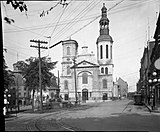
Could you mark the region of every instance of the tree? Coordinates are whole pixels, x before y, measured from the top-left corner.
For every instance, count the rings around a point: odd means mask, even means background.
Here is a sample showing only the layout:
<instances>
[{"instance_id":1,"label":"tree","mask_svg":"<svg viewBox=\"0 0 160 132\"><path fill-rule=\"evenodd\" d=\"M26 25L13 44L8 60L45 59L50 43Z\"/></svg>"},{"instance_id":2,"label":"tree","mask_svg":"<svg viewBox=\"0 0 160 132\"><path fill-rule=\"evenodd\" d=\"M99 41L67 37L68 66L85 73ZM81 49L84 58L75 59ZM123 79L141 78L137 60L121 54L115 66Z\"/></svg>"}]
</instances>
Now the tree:
<instances>
[{"instance_id":1,"label":"tree","mask_svg":"<svg viewBox=\"0 0 160 132\"><path fill-rule=\"evenodd\" d=\"M11 4L11 5L15 10L18 9L22 12L25 11L29 10L27 9L27 5L23 2L25 1L19 0L21 1L15 0L7 0L6 3L7 4ZM6 17L4 17L4 19L8 24L12 24L10 23L14 22L14 20L10 18Z\"/></svg>"},{"instance_id":2,"label":"tree","mask_svg":"<svg viewBox=\"0 0 160 132\"><path fill-rule=\"evenodd\" d=\"M5 59L3 54L3 74L4 78L3 76L4 80L4 92L7 88L9 90L10 87L9 86L13 85L15 83L14 80L14 75L12 71L6 69L9 67L6 65ZM3 49L3 52L7 52L7 50L5 49Z\"/></svg>"},{"instance_id":3,"label":"tree","mask_svg":"<svg viewBox=\"0 0 160 132\"><path fill-rule=\"evenodd\" d=\"M23 61L18 61L16 64L18 68L22 73L22 74L25 79L25 87L26 87L30 90L28 91L33 91L32 98L32 109L34 112L34 95L36 90L38 90L39 86L39 59L34 57L30 57L28 60L27 58L25 62ZM42 77L41 75L42 79L42 89L45 90L46 90L46 87L50 87L52 85L50 79L51 81L51 78L55 75L49 71L51 71L51 70L55 68L55 64L56 66L57 62L51 62L51 58L48 58L45 57L41 58L41 69Z\"/></svg>"}]
</instances>

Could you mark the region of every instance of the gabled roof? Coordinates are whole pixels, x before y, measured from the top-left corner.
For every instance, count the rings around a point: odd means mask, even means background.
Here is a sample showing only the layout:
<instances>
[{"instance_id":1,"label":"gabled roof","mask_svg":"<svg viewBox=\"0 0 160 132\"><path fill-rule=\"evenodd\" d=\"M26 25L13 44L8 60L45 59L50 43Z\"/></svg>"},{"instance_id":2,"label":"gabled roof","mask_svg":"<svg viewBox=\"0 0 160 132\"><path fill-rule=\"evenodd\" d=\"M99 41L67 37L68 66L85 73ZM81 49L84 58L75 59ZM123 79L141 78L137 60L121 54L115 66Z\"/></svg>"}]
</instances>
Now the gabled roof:
<instances>
[{"instance_id":1,"label":"gabled roof","mask_svg":"<svg viewBox=\"0 0 160 132\"><path fill-rule=\"evenodd\" d=\"M76 64L70 68L90 68L99 67L99 65L95 64L85 60L82 61L77 64Z\"/></svg>"}]
</instances>

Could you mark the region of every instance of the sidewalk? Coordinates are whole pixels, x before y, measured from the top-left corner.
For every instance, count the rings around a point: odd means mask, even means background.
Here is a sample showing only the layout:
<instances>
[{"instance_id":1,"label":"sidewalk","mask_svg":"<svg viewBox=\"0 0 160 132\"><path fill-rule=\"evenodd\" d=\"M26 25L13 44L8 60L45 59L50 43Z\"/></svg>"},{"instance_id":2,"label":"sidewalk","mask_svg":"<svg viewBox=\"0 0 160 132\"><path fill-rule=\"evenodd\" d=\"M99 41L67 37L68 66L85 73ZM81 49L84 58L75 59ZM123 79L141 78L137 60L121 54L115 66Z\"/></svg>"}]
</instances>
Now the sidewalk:
<instances>
[{"instance_id":1,"label":"sidewalk","mask_svg":"<svg viewBox=\"0 0 160 132\"><path fill-rule=\"evenodd\" d=\"M153 108L149 105L145 103L144 104L148 109L150 112L159 113L160 113L160 104L158 104L156 105L156 109L154 110L151 109Z\"/></svg>"},{"instance_id":2,"label":"sidewalk","mask_svg":"<svg viewBox=\"0 0 160 132\"><path fill-rule=\"evenodd\" d=\"M17 109L13 109L13 110L8 112L10 113L4 116L5 121L13 120L19 117L21 114L22 113L25 111L33 109L32 108L32 106L30 105L26 106L20 106L20 110L18 113Z\"/></svg>"}]
</instances>

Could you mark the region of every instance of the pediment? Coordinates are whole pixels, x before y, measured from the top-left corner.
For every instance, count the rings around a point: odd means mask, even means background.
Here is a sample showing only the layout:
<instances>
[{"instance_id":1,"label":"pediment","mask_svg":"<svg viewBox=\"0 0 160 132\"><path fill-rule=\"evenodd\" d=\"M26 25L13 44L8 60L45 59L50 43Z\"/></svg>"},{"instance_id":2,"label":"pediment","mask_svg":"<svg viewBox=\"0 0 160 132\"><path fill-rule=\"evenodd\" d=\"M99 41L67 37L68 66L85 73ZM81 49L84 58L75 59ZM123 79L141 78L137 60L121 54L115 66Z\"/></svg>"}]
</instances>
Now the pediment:
<instances>
[{"instance_id":1,"label":"pediment","mask_svg":"<svg viewBox=\"0 0 160 132\"><path fill-rule=\"evenodd\" d=\"M84 60L75 65L76 68L83 68L96 67L100 67L98 65L88 61ZM71 67L74 68L74 67L75 66Z\"/></svg>"}]
</instances>

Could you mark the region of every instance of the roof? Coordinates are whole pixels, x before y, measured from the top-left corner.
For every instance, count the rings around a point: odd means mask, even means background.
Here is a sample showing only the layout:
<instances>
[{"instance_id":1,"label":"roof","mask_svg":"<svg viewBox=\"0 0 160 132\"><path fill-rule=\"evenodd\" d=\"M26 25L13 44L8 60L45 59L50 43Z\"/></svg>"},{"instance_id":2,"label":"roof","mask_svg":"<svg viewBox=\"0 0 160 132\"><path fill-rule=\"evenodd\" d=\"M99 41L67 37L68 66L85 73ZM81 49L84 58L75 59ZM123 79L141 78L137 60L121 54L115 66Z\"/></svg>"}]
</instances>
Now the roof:
<instances>
[{"instance_id":1,"label":"roof","mask_svg":"<svg viewBox=\"0 0 160 132\"><path fill-rule=\"evenodd\" d=\"M157 26L154 34L154 38L156 38L156 34L158 34L158 30L160 29L160 11L159 14L158 19L156 24Z\"/></svg>"},{"instance_id":2,"label":"roof","mask_svg":"<svg viewBox=\"0 0 160 132\"><path fill-rule=\"evenodd\" d=\"M72 40L71 39L67 40L64 40L62 44L62 45L67 44L72 44L70 43L75 44L76 44L76 47L78 47L78 44L76 40Z\"/></svg>"},{"instance_id":3,"label":"roof","mask_svg":"<svg viewBox=\"0 0 160 132\"><path fill-rule=\"evenodd\" d=\"M98 44L100 42L105 41L109 41L113 42L113 40L111 36L109 35L100 35L98 38L96 43Z\"/></svg>"}]
</instances>

